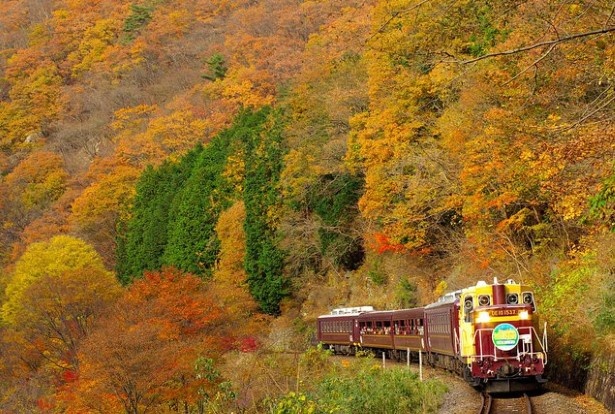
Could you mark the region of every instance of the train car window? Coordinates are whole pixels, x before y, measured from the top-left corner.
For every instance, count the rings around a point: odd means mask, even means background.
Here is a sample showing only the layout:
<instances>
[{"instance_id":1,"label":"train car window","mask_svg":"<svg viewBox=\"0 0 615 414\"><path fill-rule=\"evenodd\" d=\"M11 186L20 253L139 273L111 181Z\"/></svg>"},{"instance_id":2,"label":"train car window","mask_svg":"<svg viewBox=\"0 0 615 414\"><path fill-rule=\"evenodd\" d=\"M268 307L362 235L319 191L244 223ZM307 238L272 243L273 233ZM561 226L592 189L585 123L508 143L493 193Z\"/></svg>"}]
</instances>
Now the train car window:
<instances>
[{"instance_id":1,"label":"train car window","mask_svg":"<svg viewBox=\"0 0 615 414\"><path fill-rule=\"evenodd\" d=\"M510 305L518 304L519 298L517 293L507 294L507 304L512 304Z\"/></svg>"},{"instance_id":2,"label":"train car window","mask_svg":"<svg viewBox=\"0 0 615 414\"><path fill-rule=\"evenodd\" d=\"M479 295L478 299L480 307L481 306L486 306L490 305L491 301L490 300L490 296L488 295Z\"/></svg>"}]
</instances>

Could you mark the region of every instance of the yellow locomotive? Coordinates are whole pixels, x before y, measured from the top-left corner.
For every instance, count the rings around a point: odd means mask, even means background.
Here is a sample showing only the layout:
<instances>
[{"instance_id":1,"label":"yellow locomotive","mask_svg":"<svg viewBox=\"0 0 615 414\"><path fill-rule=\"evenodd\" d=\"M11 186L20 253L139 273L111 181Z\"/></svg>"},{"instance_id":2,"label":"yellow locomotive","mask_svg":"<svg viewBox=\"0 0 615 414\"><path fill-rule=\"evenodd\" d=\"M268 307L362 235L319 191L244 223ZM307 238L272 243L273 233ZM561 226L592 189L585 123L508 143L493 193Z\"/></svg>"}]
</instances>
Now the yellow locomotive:
<instances>
[{"instance_id":1,"label":"yellow locomotive","mask_svg":"<svg viewBox=\"0 0 615 414\"><path fill-rule=\"evenodd\" d=\"M546 326L541 332L533 293L529 287L509 280L502 284L498 283L496 279L492 285L482 282L461 291L459 301L459 356L465 365L465 377L470 379L475 384L486 383L492 392L521 390L543 382L544 369L547 362L547 343Z\"/></svg>"}]
</instances>

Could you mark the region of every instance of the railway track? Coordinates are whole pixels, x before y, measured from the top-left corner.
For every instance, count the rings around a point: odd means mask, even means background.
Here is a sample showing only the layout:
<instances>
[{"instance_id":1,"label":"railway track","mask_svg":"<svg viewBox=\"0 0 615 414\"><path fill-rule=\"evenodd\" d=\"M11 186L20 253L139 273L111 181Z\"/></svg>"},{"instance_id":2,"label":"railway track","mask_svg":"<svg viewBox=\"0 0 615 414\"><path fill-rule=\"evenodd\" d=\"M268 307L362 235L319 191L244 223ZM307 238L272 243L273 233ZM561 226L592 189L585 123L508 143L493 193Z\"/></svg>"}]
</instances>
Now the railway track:
<instances>
[{"instance_id":1,"label":"railway track","mask_svg":"<svg viewBox=\"0 0 615 414\"><path fill-rule=\"evenodd\" d=\"M509 395L496 397L486 393L482 393L482 406L478 414L532 414L532 407L530 398L527 394L517 395Z\"/></svg>"}]
</instances>

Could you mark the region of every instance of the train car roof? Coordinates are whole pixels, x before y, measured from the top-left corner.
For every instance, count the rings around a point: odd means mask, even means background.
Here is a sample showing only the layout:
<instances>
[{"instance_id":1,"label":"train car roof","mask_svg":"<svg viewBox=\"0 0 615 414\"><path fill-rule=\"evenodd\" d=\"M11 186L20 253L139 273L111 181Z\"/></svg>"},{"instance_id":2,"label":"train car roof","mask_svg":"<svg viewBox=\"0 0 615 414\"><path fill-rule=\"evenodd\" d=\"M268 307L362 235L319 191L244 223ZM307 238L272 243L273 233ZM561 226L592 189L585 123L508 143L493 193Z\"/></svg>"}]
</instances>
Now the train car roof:
<instances>
[{"instance_id":1,"label":"train car roof","mask_svg":"<svg viewBox=\"0 0 615 414\"><path fill-rule=\"evenodd\" d=\"M349 313L347 314L329 314L318 316L317 320L318 319L338 319L342 320L345 319L354 318L362 314L363 313Z\"/></svg>"},{"instance_id":2,"label":"train car roof","mask_svg":"<svg viewBox=\"0 0 615 414\"><path fill-rule=\"evenodd\" d=\"M402 317L407 316L422 315L424 311L424 307L420 307L418 308L412 308L402 309L395 311L395 317L399 316Z\"/></svg>"},{"instance_id":3,"label":"train car roof","mask_svg":"<svg viewBox=\"0 0 615 414\"><path fill-rule=\"evenodd\" d=\"M386 311L377 311L361 313L358 317L358 319L365 319L376 318L389 317L394 313L397 311L393 310L388 310Z\"/></svg>"}]
</instances>

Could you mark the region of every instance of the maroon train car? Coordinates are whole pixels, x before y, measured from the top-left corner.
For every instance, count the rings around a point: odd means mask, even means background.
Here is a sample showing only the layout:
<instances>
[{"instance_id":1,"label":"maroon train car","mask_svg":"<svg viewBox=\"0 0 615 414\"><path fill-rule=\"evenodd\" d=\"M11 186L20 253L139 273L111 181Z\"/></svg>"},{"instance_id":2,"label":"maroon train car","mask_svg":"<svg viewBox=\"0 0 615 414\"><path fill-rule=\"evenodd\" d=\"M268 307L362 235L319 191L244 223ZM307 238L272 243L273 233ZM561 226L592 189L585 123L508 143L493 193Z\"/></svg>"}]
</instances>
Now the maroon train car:
<instances>
[{"instance_id":1,"label":"maroon train car","mask_svg":"<svg viewBox=\"0 0 615 414\"><path fill-rule=\"evenodd\" d=\"M447 369L457 371L460 369L459 352L459 321L458 316L460 307L459 302L460 292L455 292L444 296L438 302L428 305L424 308L424 315L426 328L425 341L425 346L427 353L427 361L433 365L440 366Z\"/></svg>"},{"instance_id":2,"label":"maroon train car","mask_svg":"<svg viewBox=\"0 0 615 414\"><path fill-rule=\"evenodd\" d=\"M359 330L359 344L363 349L384 350L391 350L394 348L393 335L393 328L392 317L395 311L377 311L364 313L358 316L357 319Z\"/></svg>"},{"instance_id":3,"label":"maroon train car","mask_svg":"<svg viewBox=\"0 0 615 414\"><path fill-rule=\"evenodd\" d=\"M354 354L357 346L360 340L359 326L356 320L362 313L373 311L373 307L369 306L362 307L342 308L334 309L331 314L318 317L317 322L317 340L322 343L328 345L337 353L348 355L349 354Z\"/></svg>"},{"instance_id":4,"label":"maroon train car","mask_svg":"<svg viewBox=\"0 0 615 414\"><path fill-rule=\"evenodd\" d=\"M394 335L393 339L394 343L394 350L392 353L392 358L398 360L407 360L408 351L411 357L418 357L418 353L424 351L425 347L424 339L425 331L425 327L424 308L414 308L412 309L404 309L394 312L392 319L393 325Z\"/></svg>"}]
</instances>

